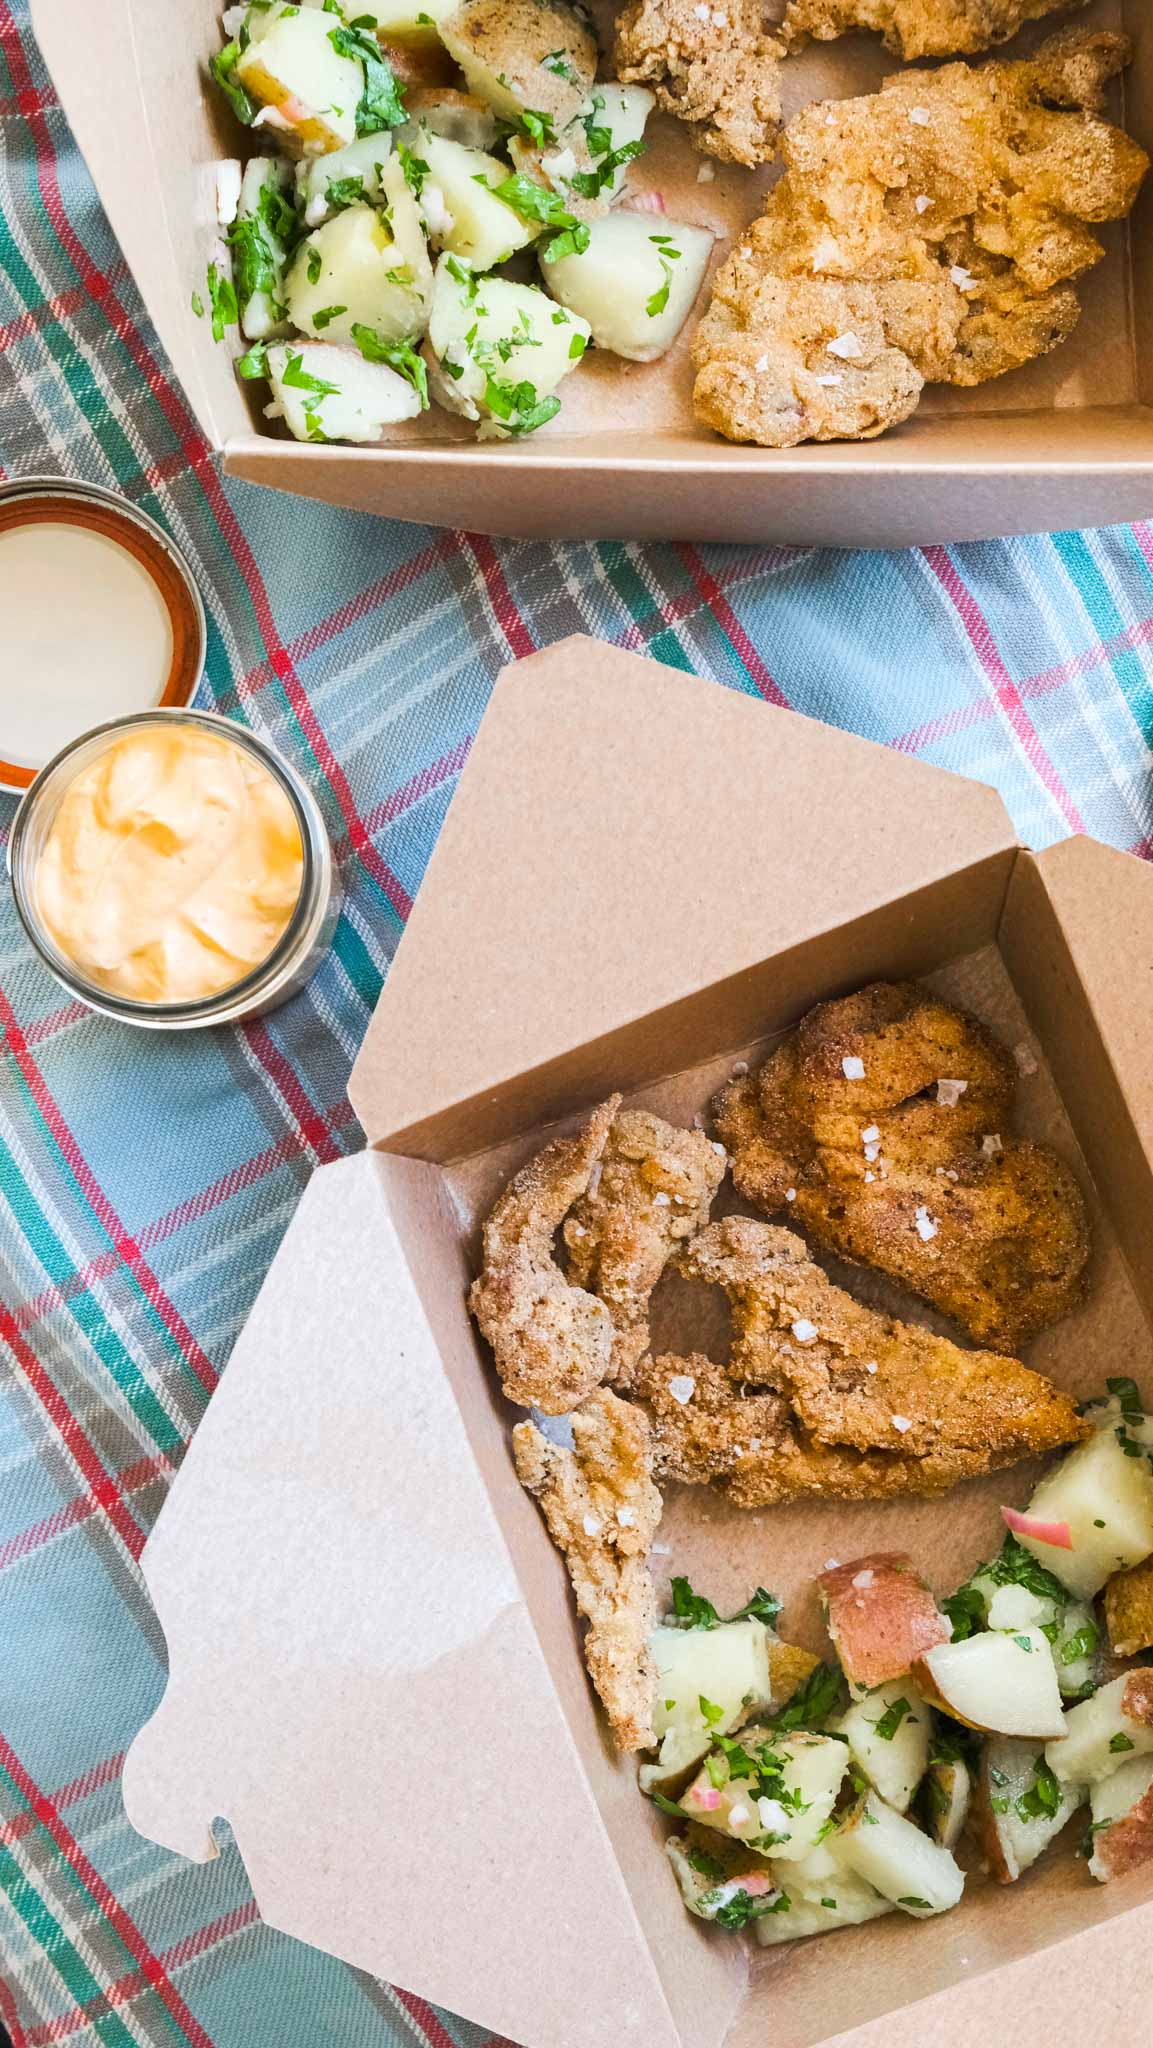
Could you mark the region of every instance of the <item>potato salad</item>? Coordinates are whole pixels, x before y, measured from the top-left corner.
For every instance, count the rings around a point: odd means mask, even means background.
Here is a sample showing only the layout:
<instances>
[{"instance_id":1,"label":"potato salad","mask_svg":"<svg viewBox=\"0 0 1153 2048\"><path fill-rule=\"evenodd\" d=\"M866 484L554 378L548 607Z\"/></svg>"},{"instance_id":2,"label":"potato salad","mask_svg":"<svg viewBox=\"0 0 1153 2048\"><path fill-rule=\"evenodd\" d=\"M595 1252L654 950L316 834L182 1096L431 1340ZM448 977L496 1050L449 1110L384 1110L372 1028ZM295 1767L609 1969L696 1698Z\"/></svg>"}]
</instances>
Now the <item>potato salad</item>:
<instances>
[{"instance_id":1,"label":"potato salad","mask_svg":"<svg viewBox=\"0 0 1153 2048\"><path fill-rule=\"evenodd\" d=\"M209 318L215 341L239 337L238 374L271 388L265 413L302 441L370 443L436 405L475 425L478 438L523 439L557 417L561 387L592 346L641 363L666 353L691 311L708 267L713 232L629 206L629 169L641 153L654 95L642 87L598 79L597 39L583 9L562 0L301 0L251 0L223 15L224 45L210 65L215 83L256 152L217 166L218 239L207 268L207 301L196 291L192 307Z\"/></svg>"}]
</instances>

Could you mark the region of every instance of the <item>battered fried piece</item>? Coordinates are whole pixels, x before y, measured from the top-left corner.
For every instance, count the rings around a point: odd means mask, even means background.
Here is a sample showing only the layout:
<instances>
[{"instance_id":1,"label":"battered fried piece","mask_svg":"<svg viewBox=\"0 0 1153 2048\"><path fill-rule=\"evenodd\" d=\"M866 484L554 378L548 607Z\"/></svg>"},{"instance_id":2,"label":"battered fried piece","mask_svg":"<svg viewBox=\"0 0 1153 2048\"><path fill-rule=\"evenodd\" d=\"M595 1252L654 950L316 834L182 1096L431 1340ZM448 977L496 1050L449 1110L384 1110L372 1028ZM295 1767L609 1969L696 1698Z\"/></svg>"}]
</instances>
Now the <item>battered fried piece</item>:
<instances>
[{"instance_id":1,"label":"battered fried piece","mask_svg":"<svg viewBox=\"0 0 1153 2048\"><path fill-rule=\"evenodd\" d=\"M469 1306L493 1350L506 1397L553 1415L571 1410L604 1380L610 1366L614 1330L608 1309L592 1295L568 1284L553 1257L553 1238L571 1207L586 1191L593 1168L603 1152L621 1098L617 1094L598 1108L578 1135L555 1140L516 1174L497 1202L483 1229L483 1270L470 1291Z\"/></svg>"},{"instance_id":2,"label":"battered fried piece","mask_svg":"<svg viewBox=\"0 0 1153 2048\"><path fill-rule=\"evenodd\" d=\"M1111 1647L1117 1656L1129 1657L1153 1646L1153 1557L1131 1568L1117 1573L1106 1585L1103 1598L1105 1616Z\"/></svg>"},{"instance_id":3,"label":"battered fried piece","mask_svg":"<svg viewBox=\"0 0 1153 2048\"><path fill-rule=\"evenodd\" d=\"M647 1645L658 1615L646 1558L661 1515L661 1497L651 1477L651 1432L642 1411L601 1388L572 1415L573 1449L552 1443L530 1422L521 1423L512 1431L516 1466L522 1485L538 1500L554 1543L564 1553L579 1610L588 1622L584 1649L589 1672L608 1716L619 1749L630 1751L654 1746L652 1719L655 1672Z\"/></svg>"},{"instance_id":4,"label":"battered fried piece","mask_svg":"<svg viewBox=\"0 0 1153 2048\"><path fill-rule=\"evenodd\" d=\"M706 1223L711 1203L726 1169L717 1147L700 1130L676 1128L647 1111L624 1110L614 1118L601 1158L601 1170L564 1222L570 1282L597 1295L609 1308L614 1328L611 1376L616 1385L628 1386L636 1364L649 1345L647 1302L675 1246Z\"/></svg>"},{"instance_id":5,"label":"battered fried piece","mask_svg":"<svg viewBox=\"0 0 1153 2048\"><path fill-rule=\"evenodd\" d=\"M924 381L974 386L1054 348L1074 327L1081 311L1072 281L1105 253L1087 223L1121 218L1133 204L1149 159L1124 133L1096 116L1106 83L1130 59L1124 37L1083 31L1050 37L1033 60L897 72L874 95L808 106L783 133L786 173L714 281L713 300L694 338L697 416L730 438L779 447L802 440L871 435L909 415Z\"/></svg>"},{"instance_id":6,"label":"battered fried piece","mask_svg":"<svg viewBox=\"0 0 1153 2048\"><path fill-rule=\"evenodd\" d=\"M738 1505L764 1505L814 1491L850 1499L938 1493L963 1479L1078 1440L1089 1430L1069 1399L1013 1358L961 1350L926 1330L877 1314L834 1286L810 1259L804 1242L791 1232L738 1216L708 1226L677 1258L684 1276L723 1286L729 1300L737 1336L727 1368L703 1358L646 1360L638 1373L637 1392L653 1415L658 1472L690 1483L722 1478Z\"/></svg>"},{"instance_id":7,"label":"battered fried piece","mask_svg":"<svg viewBox=\"0 0 1153 2048\"><path fill-rule=\"evenodd\" d=\"M847 998L819 1006L773 1051L760 1074L731 1083L714 1104L718 1130L732 1157L734 1184L749 1202L770 1215L783 1208L825 1249L887 1273L955 1319L976 1341L1012 1351L1077 1305L1082 1297L1090 1240L1084 1204L1073 1174L1049 1149L1007 1133L1017 1078L1014 1059L975 1019L912 984L878 983Z\"/></svg>"},{"instance_id":8,"label":"battered fried piece","mask_svg":"<svg viewBox=\"0 0 1153 2048\"><path fill-rule=\"evenodd\" d=\"M887 47L903 60L980 53L1012 38L1025 23L1084 4L1087 0L791 0L781 24L781 35L791 48L810 39L831 40L856 29L880 31Z\"/></svg>"},{"instance_id":9,"label":"battered fried piece","mask_svg":"<svg viewBox=\"0 0 1153 2048\"><path fill-rule=\"evenodd\" d=\"M771 161L775 154L781 113L779 67L785 51L778 38L765 32L762 0L718 0L706 7L693 0L631 0L618 19L615 49L615 73L622 82L646 84L654 90L660 107L686 123L694 147L711 156L749 166Z\"/></svg>"}]
</instances>

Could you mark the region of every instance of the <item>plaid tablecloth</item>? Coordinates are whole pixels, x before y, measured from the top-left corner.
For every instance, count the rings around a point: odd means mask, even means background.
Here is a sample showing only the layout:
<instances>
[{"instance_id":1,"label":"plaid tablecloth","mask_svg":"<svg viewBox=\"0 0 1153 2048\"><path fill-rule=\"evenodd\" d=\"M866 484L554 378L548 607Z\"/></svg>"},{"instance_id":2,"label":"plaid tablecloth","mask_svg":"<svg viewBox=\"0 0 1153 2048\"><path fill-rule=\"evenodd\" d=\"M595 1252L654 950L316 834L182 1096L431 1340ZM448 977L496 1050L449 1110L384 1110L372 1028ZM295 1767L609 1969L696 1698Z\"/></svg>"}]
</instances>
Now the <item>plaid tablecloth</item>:
<instances>
[{"instance_id":1,"label":"plaid tablecloth","mask_svg":"<svg viewBox=\"0 0 1153 2048\"><path fill-rule=\"evenodd\" d=\"M1149 750L1153 724L1153 527L888 555L673 546L502 543L347 515L223 481L166 366L53 96L19 0L0 0L0 466L6 474L56 469L116 486L167 524L190 556L209 608L206 704L266 731L308 777L325 809L346 892L331 958L306 993L268 1020L244 1029L164 1042L96 1021L62 994L28 952L3 891L0 942L0 2016L19 2048L102 2042L108 2048L481 2048L481 2031L263 1928L235 1851L206 1867L187 1866L138 1839L124 1820L118 1784L124 1749L163 1689L163 1651L136 1569L142 1546L304 1182L315 1166L359 1145L345 1080L497 670L508 660L579 628L998 785L1030 844L1083 830L1145 855L1153 848ZM0 797L0 837L10 828L12 803Z\"/></svg>"}]
</instances>

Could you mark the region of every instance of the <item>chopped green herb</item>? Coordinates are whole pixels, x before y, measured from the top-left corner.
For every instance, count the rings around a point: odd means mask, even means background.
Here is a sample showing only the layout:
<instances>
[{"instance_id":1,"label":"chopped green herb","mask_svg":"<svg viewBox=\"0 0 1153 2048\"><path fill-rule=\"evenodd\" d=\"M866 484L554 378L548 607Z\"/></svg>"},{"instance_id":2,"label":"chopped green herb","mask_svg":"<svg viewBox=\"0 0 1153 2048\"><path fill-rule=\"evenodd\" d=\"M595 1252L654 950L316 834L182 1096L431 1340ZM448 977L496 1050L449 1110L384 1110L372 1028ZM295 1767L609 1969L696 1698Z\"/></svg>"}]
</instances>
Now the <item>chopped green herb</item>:
<instances>
[{"instance_id":1,"label":"chopped green herb","mask_svg":"<svg viewBox=\"0 0 1153 2048\"><path fill-rule=\"evenodd\" d=\"M781 1611L782 1602L764 1588L758 1586L746 1604L728 1619L735 1621L754 1618L763 1622L769 1628L773 1627ZM574 336L570 349L570 355L582 354L585 345L582 337ZM579 339L580 349L575 345Z\"/></svg>"},{"instance_id":2,"label":"chopped green herb","mask_svg":"<svg viewBox=\"0 0 1153 2048\"><path fill-rule=\"evenodd\" d=\"M912 1709L908 1700L902 1696L892 1703L889 1707L873 1725L878 1738L887 1741L892 1740L905 1717L912 1715Z\"/></svg>"},{"instance_id":3,"label":"chopped green herb","mask_svg":"<svg viewBox=\"0 0 1153 2048\"><path fill-rule=\"evenodd\" d=\"M780 1734L804 1727L816 1727L832 1712L839 1702L841 1693L841 1676L834 1668L821 1664L816 1667L779 1714L771 1718L769 1725Z\"/></svg>"},{"instance_id":4,"label":"chopped green herb","mask_svg":"<svg viewBox=\"0 0 1153 2048\"><path fill-rule=\"evenodd\" d=\"M557 325L565 325L569 324L569 317L563 308L557 308L551 315L552 324Z\"/></svg>"},{"instance_id":5,"label":"chopped green herb","mask_svg":"<svg viewBox=\"0 0 1153 2048\"><path fill-rule=\"evenodd\" d=\"M268 373L267 360L267 342L257 341L237 360L236 369L241 378L250 381L266 377Z\"/></svg>"},{"instance_id":6,"label":"chopped green herb","mask_svg":"<svg viewBox=\"0 0 1153 2048\"><path fill-rule=\"evenodd\" d=\"M347 305L334 305L320 310L312 316L313 324L318 331L322 331L330 325L333 320L348 311Z\"/></svg>"},{"instance_id":7,"label":"chopped green herb","mask_svg":"<svg viewBox=\"0 0 1153 2048\"><path fill-rule=\"evenodd\" d=\"M519 124L538 147L542 147L556 144L555 124L553 116L547 113L527 108L519 111L518 116Z\"/></svg>"},{"instance_id":8,"label":"chopped green herb","mask_svg":"<svg viewBox=\"0 0 1153 2048\"><path fill-rule=\"evenodd\" d=\"M1002 1786L1008 1783L1008 1775L1003 1771L995 1767L990 1767L990 1777L993 1783L999 1786Z\"/></svg>"},{"instance_id":9,"label":"chopped green herb","mask_svg":"<svg viewBox=\"0 0 1153 2048\"><path fill-rule=\"evenodd\" d=\"M307 391L320 398L338 394L339 387L304 370L302 354L298 353L288 357L281 379L286 386Z\"/></svg>"},{"instance_id":10,"label":"chopped green herb","mask_svg":"<svg viewBox=\"0 0 1153 2048\"><path fill-rule=\"evenodd\" d=\"M708 1700L704 1695L700 1695L698 1699L699 1710L707 1728L713 1728L724 1718L724 1708Z\"/></svg>"},{"instance_id":11,"label":"chopped green herb","mask_svg":"<svg viewBox=\"0 0 1153 2048\"><path fill-rule=\"evenodd\" d=\"M1083 1624L1060 1645L1059 1656L1062 1665L1066 1666L1094 1655L1098 1645L1099 1635L1095 1625L1091 1622Z\"/></svg>"},{"instance_id":12,"label":"chopped green herb","mask_svg":"<svg viewBox=\"0 0 1153 2048\"><path fill-rule=\"evenodd\" d=\"M1006 1814L1009 1810L1010 1802L1007 1797L1002 1796L991 1798L990 1805L994 1813L1001 1815Z\"/></svg>"},{"instance_id":13,"label":"chopped green herb","mask_svg":"<svg viewBox=\"0 0 1153 2048\"><path fill-rule=\"evenodd\" d=\"M364 195L363 177L358 174L351 174L343 178L327 180L325 196L327 205L335 211L353 204L362 199Z\"/></svg>"},{"instance_id":14,"label":"chopped green herb","mask_svg":"<svg viewBox=\"0 0 1153 2048\"><path fill-rule=\"evenodd\" d=\"M1096 1518L1094 1520L1094 1528L1103 1529L1106 1525L1104 1520Z\"/></svg>"},{"instance_id":15,"label":"chopped green herb","mask_svg":"<svg viewBox=\"0 0 1153 2048\"><path fill-rule=\"evenodd\" d=\"M355 116L357 137L400 126L406 118L402 95L392 68L383 55L372 29L370 17L363 17L371 25L367 28L352 24L339 26L329 31L329 39L334 49L342 56L359 60L362 66L364 83Z\"/></svg>"},{"instance_id":16,"label":"chopped green herb","mask_svg":"<svg viewBox=\"0 0 1153 2048\"><path fill-rule=\"evenodd\" d=\"M729 1782L730 1766L724 1754L714 1750L705 1758L705 1770L714 1789L720 1790Z\"/></svg>"},{"instance_id":17,"label":"chopped green herb","mask_svg":"<svg viewBox=\"0 0 1153 2048\"><path fill-rule=\"evenodd\" d=\"M240 122L251 127L258 112L257 104L234 74L236 66L242 53L240 43L234 39L209 61L210 73Z\"/></svg>"},{"instance_id":18,"label":"chopped green herb","mask_svg":"<svg viewBox=\"0 0 1153 2048\"><path fill-rule=\"evenodd\" d=\"M429 402L426 363L408 340L388 340L363 323L353 323L352 338L366 360L386 364L412 384L420 399L422 411L429 408ZM673 1701L667 1710L672 1710Z\"/></svg>"},{"instance_id":19,"label":"chopped green herb","mask_svg":"<svg viewBox=\"0 0 1153 2048\"><path fill-rule=\"evenodd\" d=\"M271 234L282 243L289 244L295 239L299 226L296 209L286 194L273 179L266 179L261 187L257 208L258 214Z\"/></svg>"},{"instance_id":20,"label":"chopped green herb","mask_svg":"<svg viewBox=\"0 0 1153 2048\"><path fill-rule=\"evenodd\" d=\"M674 1577L671 1582L672 1608L672 1620L685 1629L712 1629L720 1625L719 1613L710 1601L695 1593L687 1577ZM449 257L447 261L451 267L455 259Z\"/></svg>"},{"instance_id":21,"label":"chopped green herb","mask_svg":"<svg viewBox=\"0 0 1153 2048\"><path fill-rule=\"evenodd\" d=\"M198 318L203 318L205 311L204 303L199 294L194 290L191 295L191 308L194 314Z\"/></svg>"},{"instance_id":22,"label":"chopped green herb","mask_svg":"<svg viewBox=\"0 0 1153 2048\"><path fill-rule=\"evenodd\" d=\"M308 254L306 269L307 279L310 284L314 284L319 281L322 270L322 259L318 248L311 247Z\"/></svg>"},{"instance_id":23,"label":"chopped green herb","mask_svg":"<svg viewBox=\"0 0 1153 2048\"><path fill-rule=\"evenodd\" d=\"M588 227L576 221L559 196L524 175L515 174L488 188L499 199L522 217L559 230L561 234L542 249L544 260L559 260L560 255L583 252L589 245Z\"/></svg>"},{"instance_id":24,"label":"chopped green herb","mask_svg":"<svg viewBox=\"0 0 1153 2048\"><path fill-rule=\"evenodd\" d=\"M754 1920L779 1909L772 1894L754 1898L742 1890L713 1914L715 1924L733 1930L740 1930Z\"/></svg>"},{"instance_id":25,"label":"chopped green herb","mask_svg":"<svg viewBox=\"0 0 1153 2048\"><path fill-rule=\"evenodd\" d=\"M575 86L581 82L564 51L559 50L546 55L542 60L542 67L563 80Z\"/></svg>"},{"instance_id":26,"label":"chopped green herb","mask_svg":"<svg viewBox=\"0 0 1153 2048\"><path fill-rule=\"evenodd\" d=\"M926 1911L931 1910L930 1903L924 1899L914 1896L906 1896L898 1899L897 1903L901 1906Z\"/></svg>"},{"instance_id":27,"label":"chopped green herb","mask_svg":"<svg viewBox=\"0 0 1153 2048\"><path fill-rule=\"evenodd\" d=\"M220 273L215 262L210 262L207 268L207 286L211 311L211 327L214 340L219 343L223 338L225 325L237 324L239 316L236 293L232 280Z\"/></svg>"},{"instance_id":28,"label":"chopped green herb","mask_svg":"<svg viewBox=\"0 0 1153 2048\"><path fill-rule=\"evenodd\" d=\"M1062 1797L1060 1782L1042 1754L1035 1759L1033 1786L1015 1802L1017 1815L1024 1822L1044 1818L1054 1818L1060 1812Z\"/></svg>"},{"instance_id":29,"label":"chopped green herb","mask_svg":"<svg viewBox=\"0 0 1153 2048\"><path fill-rule=\"evenodd\" d=\"M1133 1378L1115 1376L1107 1378L1106 1384L1109 1394L1117 1399L1125 1421L1135 1428L1139 1426L1146 1420L1139 1391Z\"/></svg>"},{"instance_id":30,"label":"chopped green herb","mask_svg":"<svg viewBox=\"0 0 1153 2048\"><path fill-rule=\"evenodd\" d=\"M686 1860L695 1872L715 1882L724 1878L724 1866L704 1849L695 1846L686 1850Z\"/></svg>"},{"instance_id":31,"label":"chopped green herb","mask_svg":"<svg viewBox=\"0 0 1153 2048\"><path fill-rule=\"evenodd\" d=\"M651 1800L658 1810L675 1819L683 1821L686 1817L682 1808L659 1791L655 1791L650 1794Z\"/></svg>"},{"instance_id":32,"label":"chopped green herb","mask_svg":"<svg viewBox=\"0 0 1153 2048\"><path fill-rule=\"evenodd\" d=\"M278 265L261 223L257 216L237 217L229 230L227 238L232 257L233 273L240 308L246 308L256 294L266 294L275 301L280 282Z\"/></svg>"},{"instance_id":33,"label":"chopped green herb","mask_svg":"<svg viewBox=\"0 0 1153 2048\"><path fill-rule=\"evenodd\" d=\"M1135 1746L1132 1740L1122 1732L1118 1732L1110 1739L1109 1748L1112 1753L1120 1753L1133 1750Z\"/></svg>"},{"instance_id":34,"label":"chopped green herb","mask_svg":"<svg viewBox=\"0 0 1153 2048\"><path fill-rule=\"evenodd\" d=\"M429 174L430 167L426 161L416 155L413 149L403 144L397 144L397 155L406 183L416 199L420 198L425 181Z\"/></svg>"},{"instance_id":35,"label":"chopped green herb","mask_svg":"<svg viewBox=\"0 0 1153 2048\"><path fill-rule=\"evenodd\" d=\"M666 1698L663 1703L664 1710L670 1713L674 1711L677 1703L675 1698Z\"/></svg>"},{"instance_id":36,"label":"chopped green herb","mask_svg":"<svg viewBox=\"0 0 1153 2048\"><path fill-rule=\"evenodd\" d=\"M823 1908L830 1910L836 1910L837 1902L835 1898L831 1897L822 1897L820 1903Z\"/></svg>"},{"instance_id":37,"label":"chopped green herb","mask_svg":"<svg viewBox=\"0 0 1153 2048\"><path fill-rule=\"evenodd\" d=\"M1027 1653L1032 1653L1034 1646L1027 1635L1019 1634L1014 1634L1013 1641Z\"/></svg>"},{"instance_id":38,"label":"chopped green herb","mask_svg":"<svg viewBox=\"0 0 1153 2048\"><path fill-rule=\"evenodd\" d=\"M984 1629L986 1608L983 1596L975 1587L965 1585L941 1602L941 1609L952 1625L951 1640L955 1642L963 1640Z\"/></svg>"},{"instance_id":39,"label":"chopped green herb","mask_svg":"<svg viewBox=\"0 0 1153 2048\"><path fill-rule=\"evenodd\" d=\"M682 252L670 236L656 233L648 238L657 247L663 274L663 283L646 303L646 312L650 318L657 317L667 306L671 281L673 274L672 263L680 258Z\"/></svg>"},{"instance_id":40,"label":"chopped green herb","mask_svg":"<svg viewBox=\"0 0 1153 2048\"><path fill-rule=\"evenodd\" d=\"M1114 1434L1126 1456L1132 1458L1140 1458L1142 1454L1141 1446L1130 1437L1125 1427L1121 1425L1115 1429Z\"/></svg>"},{"instance_id":41,"label":"chopped green herb","mask_svg":"<svg viewBox=\"0 0 1153 2048\"><path fill-rule=\"evenodd\" d=\"M419 12L416 17L416 21L418 25L435 27L435 19L425 12Z\"/></svg>"},{"instance_id":42,"label":"chopped green herb","mask_svg":"<svg viewBox=\"0 0 1153 2048\"><path fill-rule=\"evenodd\" d=\"M596 200L606 187L614 183L617 171L638 157L645 149L644 139L638 138L600 155L600 159L591 171L576 171L570 181L572 188L581 198ZM596 132L610 136L610 130ZM673 253L680 255L679 249Z\"/></svg>"}]
</instances>

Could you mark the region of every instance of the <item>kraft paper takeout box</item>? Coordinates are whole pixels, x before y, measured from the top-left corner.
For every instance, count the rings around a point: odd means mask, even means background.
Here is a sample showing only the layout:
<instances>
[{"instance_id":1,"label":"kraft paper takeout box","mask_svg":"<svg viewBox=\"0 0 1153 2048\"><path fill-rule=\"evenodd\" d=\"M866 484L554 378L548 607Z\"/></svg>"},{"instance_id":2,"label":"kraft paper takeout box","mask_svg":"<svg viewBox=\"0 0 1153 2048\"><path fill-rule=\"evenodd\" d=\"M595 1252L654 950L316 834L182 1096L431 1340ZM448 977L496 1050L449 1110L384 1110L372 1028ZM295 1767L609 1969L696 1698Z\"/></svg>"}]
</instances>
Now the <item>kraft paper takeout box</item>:
<instances>
[{"instance_id":1,"label":"kraft paper takeout box","mask_svg":"<svg viewBox=\"0 0 1153 2048\"><path fill-rule=\"evenodd\" d=\"M561 419L522 446L482 444L440 410L402 428L381 448L307 446L276 438L258 410L266 387L237 385L228 348L217 347L190 307L215 239L213 161L259 148L204 86L204 62L220 45L220 0L32 0L33 21L58 91L151 316L203 430L233 475L319 499L410 520L504 534L822 543L855 547L892 546L1129 520L1153 513L1153 178L1129 223L1103 230L1109 257L1081 283L1085 312L1076 334L1049 358L972 392L929 390L913 420L878 441L767 451L730 445L693 422L688 344L692 323L664 365L643 366L592 356L564 383ZM675 121L662 115L650 124L650 147L633 171L633 186L666 194L669 215L737 232L753 217L767 175L720 166L713 184L697 184L698 158ZM811 99L873 89L895 63L874 35L811 48L785 69L786 113ZM1110 108L1153 151L1153 21L1147 0L1095 0L1077 23L1126 28L1137 44L1136 62ZM610 50L614 0L596 0L603 50ZM1025 32L1011 52L1026 52L1061 20Z\"/></svg>"},{"instance_id":2,"label":"kraft paper takeout box","mask_svg":"<svg viewBox=\"0 0 1153 2048\"><path fill-rule=\"evenodd\" d=\"M499 680L353 1075L351 1093L373 1149L315 1173L146 1549L142 1566L168 1642L172 1673L158 1711L131 1748L123 1780L129 1817L143 1833L195 1860L212 1855L215 1818L231 1823L263 1914L273 1924L535 2048L805 2048L853 2029L853 2048L922 2048L927 2041L1017 2048L1025 2024L1051 2048L1071 2048L1146 1997L1153 1869L1101 1888L1064 1843L1010 1893L978 1881L958 1912L927 1924L893 1918L755 1958L747 1989L744 1949L686 1916L659 1844L667 1826L637 1794L633 1762L614 1758L585 1678L565 1572L508 1456L509 1411L464 1308L478 1214L545 1132L616 1088L687 1121L735 1060L819 999L877 976L923 975L966 998L1022 1053L1021 1125L1057 1143L1091 1185L1096 1243L1090 1304L1030 1349L1031 1360L1080 1393L1122 1370L1153 1392L1153 1083L1148 1028L1153 969L1153 874L1141 863L1082 837L1035 857L1020 848L994 791L634 656L576 638L508 669ZM686 1572L726 1610L761 1582L785 1595L784 1633L822 1646L810 1581L828 1557L906 1546L946 1592L1000 1541L999 1500L1025 1501L1037 1472L1024 1466L930 1502L810 1505L745 1516L700 1489L669 1495L658 1570Z\"/></svg>"}]
</instances>

